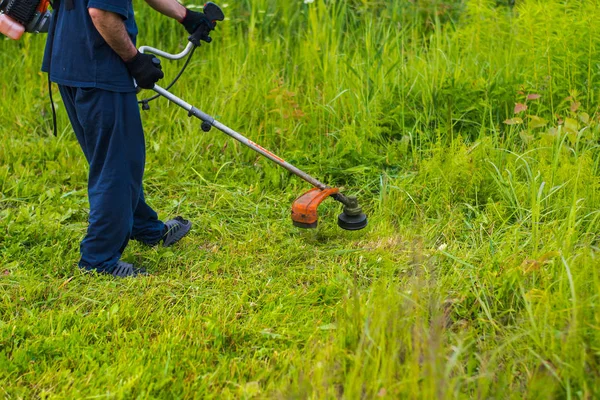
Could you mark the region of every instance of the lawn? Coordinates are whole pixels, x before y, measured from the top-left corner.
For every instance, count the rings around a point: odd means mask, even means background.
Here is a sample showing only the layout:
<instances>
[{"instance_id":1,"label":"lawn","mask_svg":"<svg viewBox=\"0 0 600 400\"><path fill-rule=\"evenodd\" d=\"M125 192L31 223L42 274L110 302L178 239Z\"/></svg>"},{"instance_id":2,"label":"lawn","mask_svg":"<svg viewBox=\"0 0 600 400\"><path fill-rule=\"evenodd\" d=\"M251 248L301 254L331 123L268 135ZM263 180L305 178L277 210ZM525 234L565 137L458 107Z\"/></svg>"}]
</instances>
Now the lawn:
<instances>
[{"instance_id":1,"label":"lawn","mask_svg":"<svg viewBox=\"0 0 600 400\"><path fill-rule=\"evenodd\" d=\"M290 204L310 186L214 129L207 134L184 111L161 98L143 113L147 144L146 197L164 219L180 215L194 221L193 232L174 248L128 246L123 258L149 270L151 277L123 280L80 273L77 267L79 245L87 226L86 164L55 86L59 134L54 138L46 76L39 72L45 37L30 35L18 42L0 39L0 396L9 399L31 398L434 399L474 398L483 399L591 399L600 397L600 7L595 0L518 0L513 7L496 0L293 0L243 0L222 5L227 16L213 35L215 41L198 49L187 72L171 91L325 182L359 196L371 223L364 231L350 232L337 228L338 203L328 200L322 207L318 230L301 230L291 225ZM140 43L180 52L187 42L184 29L136 0ZM167 82L176 75L183 62L163 62Z\"/></svg>"}]
</instances>

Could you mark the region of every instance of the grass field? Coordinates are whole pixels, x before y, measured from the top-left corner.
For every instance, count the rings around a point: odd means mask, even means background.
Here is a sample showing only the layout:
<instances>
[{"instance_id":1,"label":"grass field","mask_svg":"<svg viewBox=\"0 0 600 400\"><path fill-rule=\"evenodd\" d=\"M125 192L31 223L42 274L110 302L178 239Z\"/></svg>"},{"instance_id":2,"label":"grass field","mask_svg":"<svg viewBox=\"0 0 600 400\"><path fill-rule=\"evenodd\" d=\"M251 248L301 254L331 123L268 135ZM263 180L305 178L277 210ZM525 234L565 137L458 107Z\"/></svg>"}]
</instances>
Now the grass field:
<instances>
[{"instance_id":1,"label":"grass field","mask_svg":"<svg viewBox=\"0 0 600 400\"><path fill-rule=\"evenodd\" d=\"M44 36L28 36L20 42L0 41L0 398L113 398L436 399L465 398L590 399L600 397L600 97L600 4L594 0L521 0L512 8L496 0L364 0L310 1L242 0L226 4L228 19L219 26L212 43L199 49L187 74L172 91L314 175L361 197L371 222L364 232L342 232L335 223L340 209L334 201L325 203L318 231L300 231L289 220L290 203L309 186L216 131L205 133L185 112L161 99L144 115L148 150L145 183L147 197L163 219L182 214L196 224L192 234L171 250L130 245L123 258L151 271L152 277L122 280L80 274L76 266L87 220L86 165L56 91L60 134L53 138L45 75L39 73ZM186 43L183 29L137 1L139 42L178 52ZM164 62L167 78L172 78L182 64Z\"/></svg>"}]
</instances>

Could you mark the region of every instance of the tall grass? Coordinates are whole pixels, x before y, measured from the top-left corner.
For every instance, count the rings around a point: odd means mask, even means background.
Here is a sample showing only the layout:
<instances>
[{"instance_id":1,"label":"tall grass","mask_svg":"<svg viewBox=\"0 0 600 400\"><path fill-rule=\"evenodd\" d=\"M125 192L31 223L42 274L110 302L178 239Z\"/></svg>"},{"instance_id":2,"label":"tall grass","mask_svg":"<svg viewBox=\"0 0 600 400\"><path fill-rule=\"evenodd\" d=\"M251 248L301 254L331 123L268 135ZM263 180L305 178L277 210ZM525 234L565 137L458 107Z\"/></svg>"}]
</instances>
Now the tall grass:
<instances>
[{"instance_id":1,"label":"tall grass","mask_svg":"<svg viewBox=\"0 0 600 400\"><path fill-rule=\"evenodd\" d=\"M83 276L76 269L78 243L86 227L86 166L58 98L60 135L52 138L45 78L39 71L44 37L30 36L19 42L0 40L0 391L7 398L115 397L120 398L598 398L600 315L597 310L599 286L600 171L598 95L599 85L600 8L595 0L522 0L513 7L491 0L357 1L245 1L229 2L212 44L203 46L173 92L309 172L362 197L371 222L367 231L349 234L335 227L336 204L325 204L318 232L299 232L289 224L288 205L306 185L217 132L205 133L181 110L161 99L144 115L148 153L146 193L162 216L183 214L195 222L194 234L175 249L146 249L133 243L124 257L156 274L148 279L121 281ZM137 1L140 42L175 51L186 45L182 29ZM168 81L181 64L164 62Z\"/></svg>"}]
</instances>

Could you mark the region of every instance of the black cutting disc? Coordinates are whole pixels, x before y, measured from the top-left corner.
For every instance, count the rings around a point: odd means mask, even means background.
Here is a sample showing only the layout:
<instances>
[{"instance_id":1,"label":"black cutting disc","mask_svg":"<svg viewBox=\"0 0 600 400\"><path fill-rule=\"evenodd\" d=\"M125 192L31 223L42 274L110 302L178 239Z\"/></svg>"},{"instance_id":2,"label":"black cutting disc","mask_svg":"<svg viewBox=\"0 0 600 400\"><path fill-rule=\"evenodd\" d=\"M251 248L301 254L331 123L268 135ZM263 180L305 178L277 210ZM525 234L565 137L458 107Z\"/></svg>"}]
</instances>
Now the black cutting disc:
<instances>
[{"instance_id":1,"label":"black cutting disc","mask_svg":"<svg viewBox=\"0 0 600 400\"><path fill-rule=\"evenodd\" d=\"M368 222L366 215L362 213L356 216L350 216L345 213L341 213L338 218L338 224L341 229L353 231L356 230L361 230L367 226Z\"/></svg>"}]
</instances>

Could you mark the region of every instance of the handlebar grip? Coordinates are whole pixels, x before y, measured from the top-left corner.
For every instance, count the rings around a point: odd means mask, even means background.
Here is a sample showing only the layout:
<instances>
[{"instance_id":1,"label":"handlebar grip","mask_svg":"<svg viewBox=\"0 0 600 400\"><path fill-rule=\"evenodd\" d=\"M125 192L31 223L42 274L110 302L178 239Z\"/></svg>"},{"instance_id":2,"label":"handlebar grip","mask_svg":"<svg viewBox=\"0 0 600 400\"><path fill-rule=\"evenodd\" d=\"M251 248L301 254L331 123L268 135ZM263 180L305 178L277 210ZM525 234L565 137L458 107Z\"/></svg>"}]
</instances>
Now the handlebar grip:
<instances>
[{"instance_id":1,"label":"handlebar grip","mask_svg":"<svg viewBox=\"0 0 600 400\"><path fill-rule=\"evenodd\" d=\"M217 21L223 21L225 17L225 16L222 10L219 6L212 2L207 2L204 7L203 11L204 13L213 23Z\"/></svg>"},{"instance_id":2,"label":"handlebar grip","mask_svg":"<svg viewBox=\"0 0 600 400\"><path fill-rule=\"evenodd\" d=\"M224 21L225 16L222 10L219 6L212 2L207 2L204 7L203 12L210 20L213 26L211 27L205 25L201 25L193 34L188 37L188 40L198 47L200 45L200 41L204 41L208 43L212 42L212 39L209 35L211 30L215 28L217 21Z\"/></svg>"}]
</instances>

